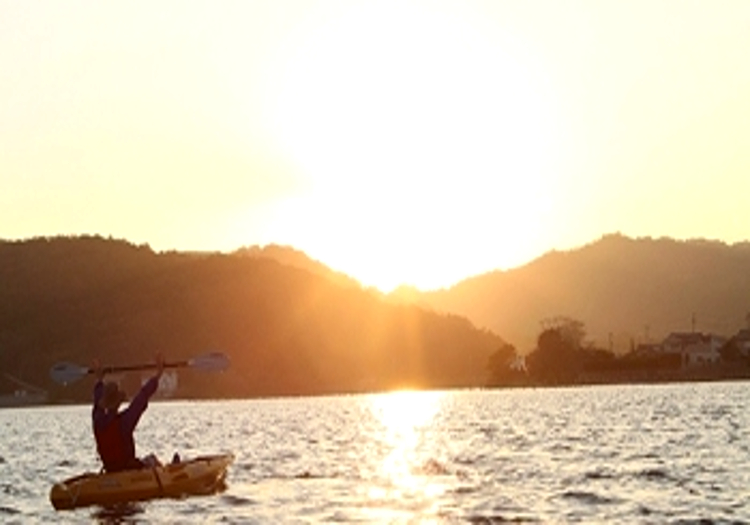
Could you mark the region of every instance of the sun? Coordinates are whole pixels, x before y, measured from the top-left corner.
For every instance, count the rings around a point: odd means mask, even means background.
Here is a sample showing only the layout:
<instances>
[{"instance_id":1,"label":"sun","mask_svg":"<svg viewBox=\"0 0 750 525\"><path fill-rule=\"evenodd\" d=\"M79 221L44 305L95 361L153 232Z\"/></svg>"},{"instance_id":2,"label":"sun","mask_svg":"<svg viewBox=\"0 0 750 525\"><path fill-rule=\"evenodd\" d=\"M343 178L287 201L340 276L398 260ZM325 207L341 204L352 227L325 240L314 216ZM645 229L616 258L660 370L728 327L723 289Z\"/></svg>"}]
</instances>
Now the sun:
<instances>
[{"instance_id":1,"label":"sun","mask_svg":"<svg viewBox=\"0 0 750 525\"><path fill-rule=\"evenodd\" d=\"M296 33L277 60L265 115L270 129L281 149L307 182L304 190L284 204L277 232L291 243L383 289L403 283L431 285L471 270L471 262L488 243L489 231L520 239L534 233L533 217L543 214L545 193L538 190L549 156L553 119L546 94L526 50L509 35L498 35L475 14L459 5L433 3L386 2L352 3L323 22L317 20ZM528 214L531 201L538 212Z\"/></svg>"}]
</instances>

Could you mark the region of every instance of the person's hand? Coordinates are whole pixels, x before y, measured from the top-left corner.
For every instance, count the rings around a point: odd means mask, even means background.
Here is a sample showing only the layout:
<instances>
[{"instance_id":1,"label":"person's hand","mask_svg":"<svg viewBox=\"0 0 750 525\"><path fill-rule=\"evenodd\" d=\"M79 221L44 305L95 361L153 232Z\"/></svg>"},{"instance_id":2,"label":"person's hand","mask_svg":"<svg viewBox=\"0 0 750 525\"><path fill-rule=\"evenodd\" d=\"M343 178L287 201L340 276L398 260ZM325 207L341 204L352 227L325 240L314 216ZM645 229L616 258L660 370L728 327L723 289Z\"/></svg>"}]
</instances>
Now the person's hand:
<instances>
[{"instance_id":1,"label":"person's hand","mask_svg":"<svg viewBox=\"0 0 750 525\"><path fill-rule=\"evenodd\" d=\"M104 377L105 373L105 371L101 366L101 364L98 358L93 361L91 369L94 371L95 377L96 377L98 381L102 381Z\"/></svg>"}]
</instances>

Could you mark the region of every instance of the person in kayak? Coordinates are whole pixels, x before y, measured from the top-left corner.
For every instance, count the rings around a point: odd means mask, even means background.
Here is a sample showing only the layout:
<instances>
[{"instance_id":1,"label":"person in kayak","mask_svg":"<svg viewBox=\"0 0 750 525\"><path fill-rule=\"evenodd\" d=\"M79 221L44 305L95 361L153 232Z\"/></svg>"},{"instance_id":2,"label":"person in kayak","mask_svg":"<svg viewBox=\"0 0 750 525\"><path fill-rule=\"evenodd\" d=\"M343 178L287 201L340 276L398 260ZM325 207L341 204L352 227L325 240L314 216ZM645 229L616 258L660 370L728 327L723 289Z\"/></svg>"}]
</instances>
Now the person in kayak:
<instances>
[{"instance_id":1,"label":"person in kayak","mask_svg":"<svg viewBox=\"0 0 750 525\"><path fill-rule=\"evenodd\" d=\"M134 431L142 415L148 407L148 401L156 391L164 368L164 362L161 355L156 355L156 374L143 384L140 390L123 411L119 411L120 404L127 398L116 382L104 382L105 372L97 362L94 367L97 379L93 393L93 407L92 414L93 428L98 452L106 472L113 472L161 465L154 455L150 455L142 460L135 456Z\"/></svg>"}]
</instances>

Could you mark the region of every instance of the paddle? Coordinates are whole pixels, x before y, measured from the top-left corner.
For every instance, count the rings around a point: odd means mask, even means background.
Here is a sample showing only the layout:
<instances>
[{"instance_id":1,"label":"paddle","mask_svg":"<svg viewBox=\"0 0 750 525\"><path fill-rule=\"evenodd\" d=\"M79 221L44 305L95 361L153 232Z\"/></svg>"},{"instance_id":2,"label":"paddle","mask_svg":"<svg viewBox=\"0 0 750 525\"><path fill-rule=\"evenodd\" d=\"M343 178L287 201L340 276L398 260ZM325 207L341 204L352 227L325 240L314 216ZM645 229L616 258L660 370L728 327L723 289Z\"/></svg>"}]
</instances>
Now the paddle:
<instances>
[{"instance_id":1,"label":"paddle","mask_svg":"<svg viewBox=\"0 0 750 525\"><path fill-rule=\"evenodd\" d=\"M229 358L220 352L213 352L187 360L168 363L164 363L164 369L171 368L181 368L186 367L206 371L221 371L226 369L229 365ZM77 381L87 375L96 373L94 369L67 362L62 362L54 365L50 370L50 376L54 382L64 385ZM156 363L134 365L103 367L102 372L107 373L148 370L157 369Z\"/></svg>"}]
</instances>

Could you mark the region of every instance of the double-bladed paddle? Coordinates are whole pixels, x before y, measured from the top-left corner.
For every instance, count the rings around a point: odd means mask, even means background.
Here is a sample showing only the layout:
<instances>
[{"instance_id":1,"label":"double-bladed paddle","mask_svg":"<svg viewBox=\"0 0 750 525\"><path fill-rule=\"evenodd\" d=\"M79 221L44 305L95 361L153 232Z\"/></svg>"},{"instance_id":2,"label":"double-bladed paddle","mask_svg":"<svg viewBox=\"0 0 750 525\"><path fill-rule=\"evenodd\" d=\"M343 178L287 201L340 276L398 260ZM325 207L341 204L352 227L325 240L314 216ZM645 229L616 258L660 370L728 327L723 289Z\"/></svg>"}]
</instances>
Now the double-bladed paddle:
<instances>
[{"instance_id":1,"label":"double-bladed paddle","mask_svg":"<svg viewBox=\"0 0 750 525\"><path fill-rule=\"evenodd\" d=\"M227 356L218 352L213 352L184 361L170 362L165 362L163 365L164 369L171 368L184 368L184 367L206 371L222 371L229 367L229 360ZM64 385L77 381L87 375L96 373L95 369L67 362L62 362L54 365L50 370L50 376L54 382ZM104 374L108 373L148 370L157 369L157 363L144 364L119 366L101 367Z\"/></svg>"}]
</instances>

